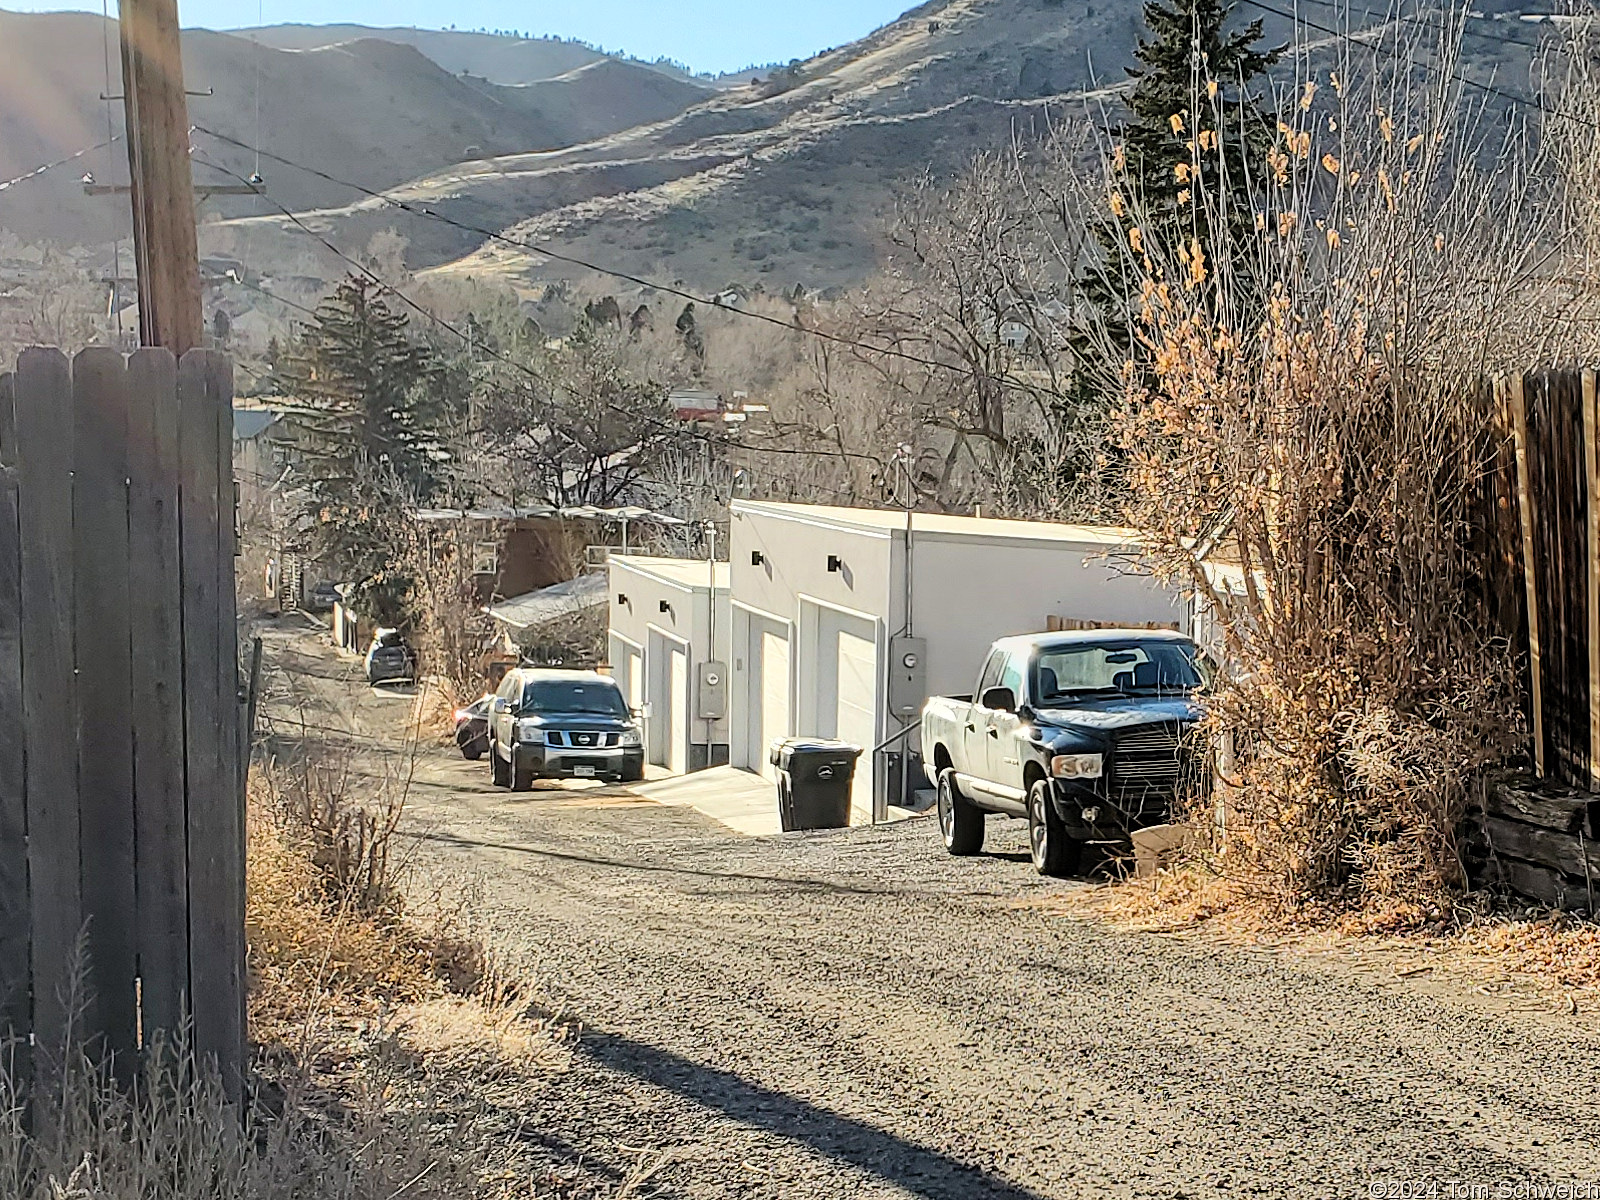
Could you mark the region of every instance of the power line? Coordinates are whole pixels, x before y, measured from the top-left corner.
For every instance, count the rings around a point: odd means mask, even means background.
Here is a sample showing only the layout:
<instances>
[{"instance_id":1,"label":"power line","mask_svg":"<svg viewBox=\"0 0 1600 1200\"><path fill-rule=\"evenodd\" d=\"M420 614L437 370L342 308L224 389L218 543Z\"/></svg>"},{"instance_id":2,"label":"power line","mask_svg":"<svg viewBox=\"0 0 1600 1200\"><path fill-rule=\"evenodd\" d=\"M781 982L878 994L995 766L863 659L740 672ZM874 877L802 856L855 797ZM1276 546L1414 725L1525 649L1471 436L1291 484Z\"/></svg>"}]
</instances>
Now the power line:
<instances>
[{"instance_id":1,"label":"power line","mask_svg":"<svg viewBox=\"0 0 1600 1200\"><path fill-rule=\"evenodd\" d=\"M1424 70L1441 78L1450 80L1488 96L1496 97L1510 103L1535 110L1545 116L1559 117L1591 129L1600 130L1600 125L1569 112L1548 108L1538 100L1520 96L1489 84L1478 82L1424 59L1413 59ZM1343 31L1319 24L1299 14L1290 12L1259 0L1240 0L1244 4L1325 34L1345 40L1355 40L1355 36L1348 29Z\"/></svg>"},{"instance_id":2,"label":"power line","mask_svg":"<svg viewBox=\"0 0 1600 1200\"><path fill-rule=\"evenodd\" d=\"M230 275L207 282L236 284L315 319L320 315L314 308L282 296L256 284L250 282L240 275Z\"/></svg>"},{"instance_id":3,"label":"power line","mask_svg":"<svg viewBox=\"0 0 1600 1200\"><path fill-rule=\"evenodd\" d=\"M0 193L19 184L77 160L91 153L108 147L121 139L123 135L114 133L108 140L86 147L64 157L43 164L8 180L0 181Z\"/></svg>"},{"instance_id":4,"label":"power line","mask_svg":"<svg viewBox=\"0 0 1600 1200\"><path fill-rule=\"evenodd\" d=\"M310 228L293 210L262 191L262 196L300 230L383 291L394 296L422 317L507 366L526 374L529 378L542 382L542 377L532 368L471 337L464 331L437 315L380 277L369 268L343 251L321 234ZM613 402L606 402L605 408L632 419L641 420L664 431L688 436L706 444L727 447L735 444L690 430L680 423L670 423ZM836 450L817 450L800 447L766 447L738 444L740 449L755 452L833 458L855 458L883 465L875 456L852 451ZM242 178L229 168L196 154L195 160L236 178Z\"/></svg>"},{"instance_id":5,"label":"power line","mask_svg":"<svg viewBox=\"0 0 1600 1200\"><path fill-rule=\"evenodd\" d=\"M395 199L392 195L335 176L196 124L194 130L245 151L256 153L272 161L393 206L409 214L443 223L463 232L642 287L775 326L789 332L807 335L824 341L965 376L975 373L964 367L889 346L875 344L751 310L726 306L690 291L596 263L552 249L547 245L515 238L507 234L472 225L426 207ZM979 375L1002 385L1010 384L1009 378L978 370Z\"/></svg>"}]
</instances>

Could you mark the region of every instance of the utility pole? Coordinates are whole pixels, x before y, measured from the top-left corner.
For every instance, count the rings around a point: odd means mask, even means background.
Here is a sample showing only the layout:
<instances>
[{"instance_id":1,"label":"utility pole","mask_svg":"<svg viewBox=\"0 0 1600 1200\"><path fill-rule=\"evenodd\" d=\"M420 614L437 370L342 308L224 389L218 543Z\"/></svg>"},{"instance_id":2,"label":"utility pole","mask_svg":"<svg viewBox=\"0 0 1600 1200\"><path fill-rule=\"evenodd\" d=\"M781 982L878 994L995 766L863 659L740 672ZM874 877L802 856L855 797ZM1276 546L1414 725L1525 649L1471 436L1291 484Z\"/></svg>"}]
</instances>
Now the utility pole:
<instances>
[{"instance_id":1,"label":"utility pole","mask_svg":"<svg viewBox=\"0 0 1600 1200\"><path fill-rule=\"evenodd\" d=\"M168 347L177 357L203 342L198 252L189 151L189 126L182 62L177 0L121 0L119 18L141 345Z\"/></svg>"}]
</instances>

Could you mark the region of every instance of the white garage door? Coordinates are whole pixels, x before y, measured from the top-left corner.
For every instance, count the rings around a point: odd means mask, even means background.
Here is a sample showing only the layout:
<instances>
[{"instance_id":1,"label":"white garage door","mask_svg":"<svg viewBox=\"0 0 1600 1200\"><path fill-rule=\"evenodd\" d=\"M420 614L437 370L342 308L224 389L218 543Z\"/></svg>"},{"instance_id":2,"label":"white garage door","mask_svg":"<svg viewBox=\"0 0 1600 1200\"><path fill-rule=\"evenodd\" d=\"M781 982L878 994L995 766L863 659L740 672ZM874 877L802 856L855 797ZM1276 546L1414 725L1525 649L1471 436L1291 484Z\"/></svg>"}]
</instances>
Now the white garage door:
<instances>
[{"instance_id":1,"label":"white garage door","mask_svg":"<svg viewBox=\"0 0 1600 1200\"><path fill-rule=\"evenodd\" d=\"M687 652L685 645L655 630L651 630L649 648L643 671L650 710L646 725L647 759L678 774L687 770L689 722L689 689Z\"/></svg>"},{"instance_id":2,"label":"white garage door","mask_svg":"<svg viewBox=\"0 0 1600 1200\"><path fill-rule=\"evenodd\" d=\"M681 647L673 647L670 652L670 738L666 765L675 774L687 773L688 766L687 760L689 736L689 710L688 699L689 685L687 655Z\"/></svg>"},{"instance_id":3,"label":"white garage door","mask_svg":"<svg viewBox=\"0 0 1600 1200\"><path fill-rule=\"evenodd\" d=\"M872 808L872 764L870 752L876 741L876 702L877 684L875 639L840 629L837 638L836 736L863 747L863 756L858 760L852 792L852 802L862 819L870 820Z\"/></svg>"},{"instance_id":4,"label":"white garage door","mask_svg":"<svg viewBox=\"0 0 1600 1200\"><path fill-rule=\"evenodd\" d=\"M775 779L775 769L769 761L768 753L771 742L790 735L790 644L786 625L751 614L749 618L745 658L747 664L745 700L745 746L742 766Z\"/></svg>"},{"instance_id":5,"label":"white garage door","mask_svg":"<svg viewBox=\"0 0 1600 1200\"><path fill-rule=\"evenodd\" d=\"M646 702L643 686L643 661L640 649L612 633L610 640L610 661L612 665L612 674L630 707L641 708Z\"/></svg>"}]
</instances>

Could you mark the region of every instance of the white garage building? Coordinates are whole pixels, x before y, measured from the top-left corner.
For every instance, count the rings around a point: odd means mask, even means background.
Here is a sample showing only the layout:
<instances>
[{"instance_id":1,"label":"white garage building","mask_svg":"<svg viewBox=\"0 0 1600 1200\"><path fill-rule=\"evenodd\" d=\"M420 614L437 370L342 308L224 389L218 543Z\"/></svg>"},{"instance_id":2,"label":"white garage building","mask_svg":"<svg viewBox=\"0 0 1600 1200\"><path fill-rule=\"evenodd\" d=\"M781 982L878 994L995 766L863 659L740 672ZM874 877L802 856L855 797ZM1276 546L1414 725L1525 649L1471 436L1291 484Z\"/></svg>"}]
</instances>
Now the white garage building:
<instances>
[{"instance_id":1,"label":"white garage building","mask_svg":"<svg viewBox=\"0 0 1600 1200\"><path fill-rule=\"evenodd\" d=\"M609 555L609 662L630 705L644 711L646 761L679 774L729 762L726 665L731 641L728 563L615 554Z\"/></svg>"},{"instance_id":2,"label":"white garage building","mask_svg":"<svg viewBox=\"0 0 1600 1200\"><path fill-rule=\"evenodd\" d=\"M788 734L839 737L871 748L915 721L927 695L969 692L990 642L1002 636L1083 625L1147 625L1189 629L1191 608L1182 591L1138 573L1138 535L1125 529L921 514L908 519L904 511L856 509L735 500L731 523L731 762L771 776L767 746ZM858 763L853 819L865 823L886 806L901 743L872 763Z\"/></svg>"}]
</instances>

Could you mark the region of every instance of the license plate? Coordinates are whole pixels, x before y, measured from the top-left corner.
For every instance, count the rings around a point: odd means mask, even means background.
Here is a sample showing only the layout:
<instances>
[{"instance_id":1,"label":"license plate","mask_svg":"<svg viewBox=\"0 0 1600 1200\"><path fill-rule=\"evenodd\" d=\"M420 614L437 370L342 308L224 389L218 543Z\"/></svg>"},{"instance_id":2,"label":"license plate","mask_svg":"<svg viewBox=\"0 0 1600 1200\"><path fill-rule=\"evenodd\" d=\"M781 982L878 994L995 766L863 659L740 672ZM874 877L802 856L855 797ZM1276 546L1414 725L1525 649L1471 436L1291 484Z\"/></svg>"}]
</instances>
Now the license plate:
<instances>
[{"instance_id":1,"label":"license plate","mask_svg":"<svg viewBox=\"0 0 1600 1200\"><path fill-rule=\"evenodd\" d=\"M573 773L575 777L582 778L591 778L596 776L597 772L595 767L591 766L578 765L573 767Z\"/></svg>"}]
</instances>

